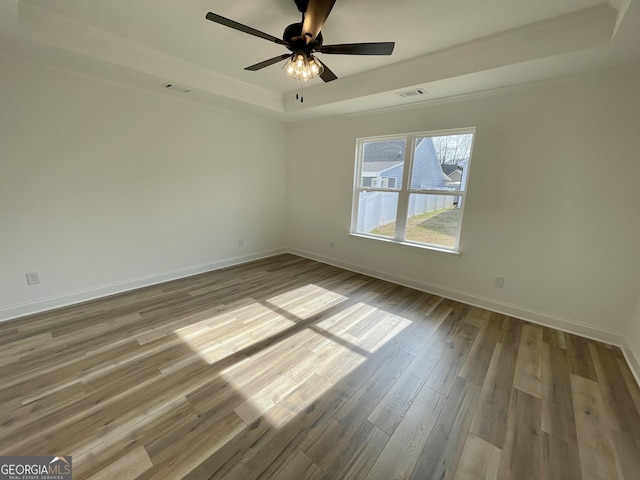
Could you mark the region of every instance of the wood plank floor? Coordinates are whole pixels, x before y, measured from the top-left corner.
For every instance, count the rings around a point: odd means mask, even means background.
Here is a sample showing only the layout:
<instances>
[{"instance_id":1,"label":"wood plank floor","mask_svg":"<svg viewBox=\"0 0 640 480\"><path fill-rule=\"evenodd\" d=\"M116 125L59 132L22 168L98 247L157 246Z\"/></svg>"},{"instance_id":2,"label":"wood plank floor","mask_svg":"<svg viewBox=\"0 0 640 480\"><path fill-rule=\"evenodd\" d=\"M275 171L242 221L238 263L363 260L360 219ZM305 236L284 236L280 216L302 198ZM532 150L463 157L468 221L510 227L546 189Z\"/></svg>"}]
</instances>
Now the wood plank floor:
<instances>
[{"instance_id":1,"label":"wood plank floor","mask_svg":"<svg viewBox=\"0 0 640 480\"><path fill-rule=\"evenodd\" d=\"M0 324L0 455L73 455L74 479L332 479L563 479L640 479L640 391L619 349L592 341L291 255L280 256Z\"/></svg>"}]
</instances>

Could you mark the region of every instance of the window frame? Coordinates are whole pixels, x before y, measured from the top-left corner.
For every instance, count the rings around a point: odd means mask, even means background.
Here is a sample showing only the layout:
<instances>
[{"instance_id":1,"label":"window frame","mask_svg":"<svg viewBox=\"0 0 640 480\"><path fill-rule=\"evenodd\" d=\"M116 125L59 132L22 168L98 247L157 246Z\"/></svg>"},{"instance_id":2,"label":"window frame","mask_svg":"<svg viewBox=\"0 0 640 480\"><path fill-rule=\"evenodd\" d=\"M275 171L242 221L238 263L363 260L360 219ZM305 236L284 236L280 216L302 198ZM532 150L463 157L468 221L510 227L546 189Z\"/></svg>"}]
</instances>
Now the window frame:
<instances>
[{"instance_id":1,"label":"window frame","mask_svg":"<svg viewBox=\"0 0 640 480\"><path fill-rule=\"evenodd\" d=\"M356 146L351 221L350 234L356 236L427 249L460 254L460 240L471 165L476 134L476 127L467 127L451 129L356 138ZM411 188L411 179L413 173L414 157L418 139L429 137L434 137L467 134L472 135L468 161L460 188L464 184L464 189L449 190L443 189L422 189ZM411 194L420 195L431 195L459 197L459 202L463 202L460 209L453 247L427 243L406 239L406 231L410 198ZM401 184L400 188L365 187L361 186L363 162L364 145L369 142L391 141L392 140L405 140L405 154ZM393 237L358 231L358 226L360 199L362 192L393 192L398 194L395 222L395 231Z\"/></svg>"}]
</instances>

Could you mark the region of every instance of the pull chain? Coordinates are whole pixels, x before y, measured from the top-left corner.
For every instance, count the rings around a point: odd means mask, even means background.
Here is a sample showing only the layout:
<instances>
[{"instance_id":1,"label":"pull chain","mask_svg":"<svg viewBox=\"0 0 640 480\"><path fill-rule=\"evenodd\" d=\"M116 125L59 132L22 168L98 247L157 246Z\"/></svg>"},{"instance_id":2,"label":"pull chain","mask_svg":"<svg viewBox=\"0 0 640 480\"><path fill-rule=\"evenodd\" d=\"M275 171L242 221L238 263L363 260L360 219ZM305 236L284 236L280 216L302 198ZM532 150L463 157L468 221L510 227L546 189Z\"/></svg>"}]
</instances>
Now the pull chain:
<instances>
[{"instance_id":1,"label":"pull chain","mask_svg":"<svg viewBox=\"0 0 640 480\"><path fill-rule=\"evenodd\" d=\"M297 100L301 103L305 102L304 101L304 81L300 80L298 80L297 90L296 95L296 100Z\"/></svg>"}]
</instances>

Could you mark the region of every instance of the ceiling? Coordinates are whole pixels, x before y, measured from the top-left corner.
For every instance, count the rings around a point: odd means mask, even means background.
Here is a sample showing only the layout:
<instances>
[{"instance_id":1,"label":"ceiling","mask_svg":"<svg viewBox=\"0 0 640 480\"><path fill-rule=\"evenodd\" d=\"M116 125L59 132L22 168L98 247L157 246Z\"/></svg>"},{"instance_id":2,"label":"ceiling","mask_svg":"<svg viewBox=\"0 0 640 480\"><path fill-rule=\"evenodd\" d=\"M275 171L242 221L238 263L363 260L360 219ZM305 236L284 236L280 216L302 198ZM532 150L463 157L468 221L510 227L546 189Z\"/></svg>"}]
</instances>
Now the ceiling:
<instances>
[{"instance_id":1,"label":"ceiling","mask_svg":"<svg viewBox=\"0 0 640 480\"><path fill-rule=\"evenodd\" d=\"M288 120L338 114L467 94L605 68L619 67L640 61L640 0L535 0L486 0L480 3L472 0L429 1L419 0L337 0L323 30L325 44L381 41L396 41L395 52L389 57L318 55L340 78L327 84L316 78L305 85L305 104L295 101L297 82L288 78L278 64L253 73L242 68L285 52L284 47L205 20L208 10L279 37L287 25L301 20L293 0L218 1L192 0L93 0L7 0L0 7L0 54L16 57L147 90L187 97L191 101ZM421 87L427 94L403 99L396 93ZM186 87L187 94L162 88L167 81Z\"/></svg>"}]
</instances>

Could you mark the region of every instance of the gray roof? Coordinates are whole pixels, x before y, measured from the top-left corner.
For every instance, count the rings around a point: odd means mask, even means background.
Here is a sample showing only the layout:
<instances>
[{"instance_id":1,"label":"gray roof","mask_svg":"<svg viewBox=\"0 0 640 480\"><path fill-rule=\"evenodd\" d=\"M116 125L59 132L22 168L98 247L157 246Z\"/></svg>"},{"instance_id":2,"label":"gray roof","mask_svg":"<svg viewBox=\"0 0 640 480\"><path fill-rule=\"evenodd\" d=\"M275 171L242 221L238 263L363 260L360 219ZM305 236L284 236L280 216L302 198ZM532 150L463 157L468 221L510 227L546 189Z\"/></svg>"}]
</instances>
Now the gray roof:
<instances>
[{"instance_id":1,"label":"gray roof","mask_svg":"<svg viewBox=\"0 0 640 480\"><path fill-rule=\"evenodd\" d=\"M442 164L441 167L443 171L446 175L449 175L459 169L462 170L462 167L458 165L450 164Z\"/></svg>"},{"instance_id":2,"label":"gray roof","mask_svg":"<svg viewBox=\"0 0 640 480\"><path fill-rule=\"evenodd\" d=\"M374 173L378 173L401 164L403 164L403 160L392 162L389 161L385 162L386 161L372 162L363 162L363 172Z\"/></svg>"},{"instance_id":3,"label":"gray roof","mask_svg":"<svg viewBox=\"0 0 640 480\"><path fill-rule=\"evenodd\" d=\"M363 172L374 173L380 172L396 166L404 162L406 144L405 140L382 140L363 143L363 149L364 151L362 168Z\"/></svg>"},{"instance_id":4,"label":"gray roof","mask_svg":"<svg viewBox=\"0 0 640 480\"><path fill-rule=\"evenodd\" d=\"M363 145L364 150L364 161L367 162L396 161L404 159L406 144L405 140L385 140L381 141L367 142Z\"/></svg>"}]
</instances>

